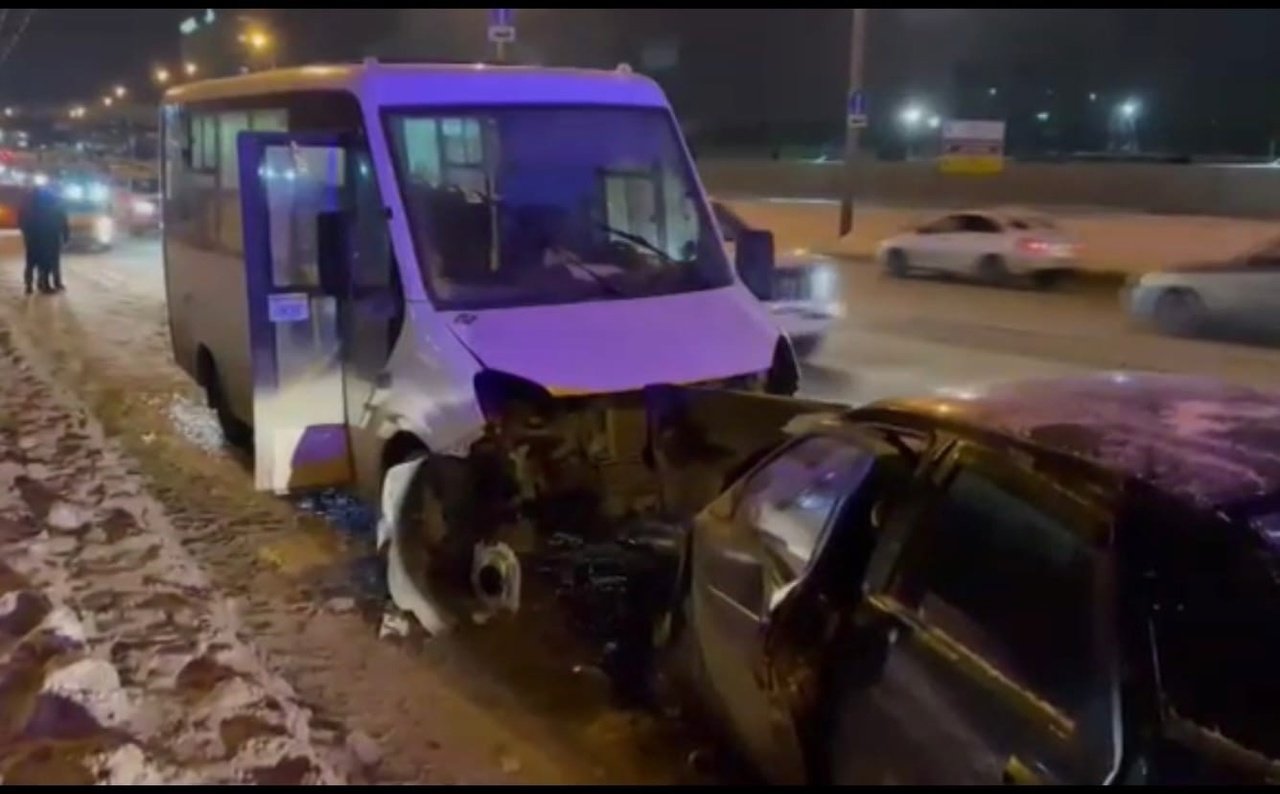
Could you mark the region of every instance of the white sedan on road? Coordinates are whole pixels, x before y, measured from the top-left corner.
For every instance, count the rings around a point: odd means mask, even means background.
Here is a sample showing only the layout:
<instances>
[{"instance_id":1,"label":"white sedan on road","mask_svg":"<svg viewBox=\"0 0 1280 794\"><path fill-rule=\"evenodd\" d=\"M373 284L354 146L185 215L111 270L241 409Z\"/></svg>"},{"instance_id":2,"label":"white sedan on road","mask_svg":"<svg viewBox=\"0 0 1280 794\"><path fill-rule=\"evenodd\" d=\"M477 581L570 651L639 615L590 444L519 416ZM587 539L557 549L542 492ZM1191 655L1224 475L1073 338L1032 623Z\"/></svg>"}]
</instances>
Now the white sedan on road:
<instances>
[{"instance_id":1,"label":"white sedan on road","mask_svg":"<svg viewBox=\"0 0 1280 794\"><path fill-rule=\"evenodd\" d=\"M1130 284L1126 291L1125 300L1130 314L1141 321L1149 322L1163 332L1176 335L1189 335L1219 329L1269 335L1280 334L1280 238L1255 250L1232 258L1147 273Z\"/></svg>"},{"instance_id":2,"label":"white sedan on road","mask_svg":"<svg viewBox=\"0 0 1280 794\"><path fill-rule=\"evenodd\" d=\"M1032 214L995 211L968 211L948 214L882 241L877 250L878 259L891 275L904 276L917 272L964 276L995 284L1010 283L1020 278L1028 278L1039 287L1050 287L1060 275L1074 269L1076 248L1050 220Z\"/></svg>"}]
</instances>

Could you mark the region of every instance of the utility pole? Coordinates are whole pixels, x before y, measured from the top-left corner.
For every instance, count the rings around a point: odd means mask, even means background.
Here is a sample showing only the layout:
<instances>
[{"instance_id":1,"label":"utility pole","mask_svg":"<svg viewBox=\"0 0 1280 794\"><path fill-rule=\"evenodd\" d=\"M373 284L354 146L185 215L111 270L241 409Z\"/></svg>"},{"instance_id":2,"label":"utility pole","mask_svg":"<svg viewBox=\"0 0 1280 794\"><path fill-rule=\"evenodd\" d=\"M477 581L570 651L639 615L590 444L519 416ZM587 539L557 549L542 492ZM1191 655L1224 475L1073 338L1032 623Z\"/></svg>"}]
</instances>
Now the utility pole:
<instances>
[{"instance_id":1,"label":"utility pole","mask_svg":"<svg viewBox=\"0 0 1280 794\"><path fill-rule=\"evenodd\" d=\"M859 139L861 131L861 123L855 123L851 115L852 107L846 106L846 138L844 156L844 174L841 198L839 232L843 236L851 233L853 222L853 202L857 171L856 163L859 150ZM855 95L862 95L864 88L864 57L867 9L852 9L852 22L850 56L849 87L846 102L851 103Z\"/></svg>"}]
</instances>

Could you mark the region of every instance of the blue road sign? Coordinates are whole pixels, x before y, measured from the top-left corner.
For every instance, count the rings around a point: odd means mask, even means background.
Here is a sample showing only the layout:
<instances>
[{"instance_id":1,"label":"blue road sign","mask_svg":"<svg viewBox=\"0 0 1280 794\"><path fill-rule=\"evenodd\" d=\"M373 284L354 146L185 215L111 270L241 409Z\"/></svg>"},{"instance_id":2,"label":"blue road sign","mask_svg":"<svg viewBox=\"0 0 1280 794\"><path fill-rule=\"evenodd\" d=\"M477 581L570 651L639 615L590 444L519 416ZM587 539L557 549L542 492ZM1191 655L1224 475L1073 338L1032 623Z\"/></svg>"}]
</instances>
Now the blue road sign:
<instances>
[{"instance_id":1,"label":"blue road sign","mask_svg":"<svg viewBox=\"0 0 1280 794\"><path fill-rule=\"evenodd\" d=\"M492 42L504 44L514 42L516 37L516 31L514 23L514 9L489 9L488 39Z\"/></svg>"},{"instance_id":2,"label":"blue road sign","mask_svg":"<svg viewBox=\"0 0 1280 794\"><path fill-rule=\"evenodd\" d=\"M865 93L860 90L854 90L849 93L847 107L847 118L850 126L865 127L868 122Z\"/></svg>"}]
</instances>

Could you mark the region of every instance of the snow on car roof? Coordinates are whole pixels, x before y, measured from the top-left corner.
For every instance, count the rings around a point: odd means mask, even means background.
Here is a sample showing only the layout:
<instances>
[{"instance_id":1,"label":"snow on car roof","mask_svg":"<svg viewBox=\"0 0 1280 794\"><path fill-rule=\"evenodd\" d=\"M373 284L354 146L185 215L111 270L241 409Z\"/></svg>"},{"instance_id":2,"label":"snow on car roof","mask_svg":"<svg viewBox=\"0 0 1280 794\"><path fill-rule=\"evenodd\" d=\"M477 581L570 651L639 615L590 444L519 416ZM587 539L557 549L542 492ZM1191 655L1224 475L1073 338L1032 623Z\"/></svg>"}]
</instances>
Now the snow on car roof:
<instances>
[{"instance_id":1,"label":"snow on car roof","mask_svg":"<svg viewBox=\"0 0 1280 794\"><path fill-rule=\"evenodd\" d=\"M886 407L938 417L1025 440L1037 446L1090 461L1103 468L1151 484L1168 493L1211 508L1227 508L1280 492L1280 395L1205 378L1149 374L1105 373L1090 376L1022 381L969 390L953 390L925 399L889 401Z\"/></svg>"}]
</instances>

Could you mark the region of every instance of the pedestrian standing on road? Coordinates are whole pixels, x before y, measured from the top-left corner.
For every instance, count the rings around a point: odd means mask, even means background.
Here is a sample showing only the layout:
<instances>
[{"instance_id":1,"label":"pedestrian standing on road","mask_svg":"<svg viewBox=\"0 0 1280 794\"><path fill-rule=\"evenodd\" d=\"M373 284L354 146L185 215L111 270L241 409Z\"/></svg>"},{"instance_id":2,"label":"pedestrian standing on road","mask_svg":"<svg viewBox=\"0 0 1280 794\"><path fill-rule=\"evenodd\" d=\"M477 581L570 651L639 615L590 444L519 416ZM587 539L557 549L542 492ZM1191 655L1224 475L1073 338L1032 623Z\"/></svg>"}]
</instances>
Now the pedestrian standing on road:
<instances>
[{"instance_id":1,"label":"pedestrian standing on road","mask_svg":"<svg viewBox=\"0 0 1280 794\"><path fill-rule=\"evenodd\" d=\"M63 289L60 268L60 259L62 247L69 237L69 227L66 213L58 196L52 190L42 187L35 190L21 211L20 224L26 255L26 266L24 272L25 291L29 295L37 285L42 293L48 294Z\"/></svg>"}]
</instances>

